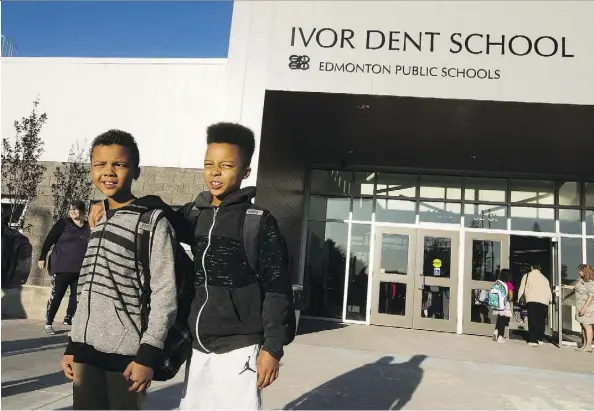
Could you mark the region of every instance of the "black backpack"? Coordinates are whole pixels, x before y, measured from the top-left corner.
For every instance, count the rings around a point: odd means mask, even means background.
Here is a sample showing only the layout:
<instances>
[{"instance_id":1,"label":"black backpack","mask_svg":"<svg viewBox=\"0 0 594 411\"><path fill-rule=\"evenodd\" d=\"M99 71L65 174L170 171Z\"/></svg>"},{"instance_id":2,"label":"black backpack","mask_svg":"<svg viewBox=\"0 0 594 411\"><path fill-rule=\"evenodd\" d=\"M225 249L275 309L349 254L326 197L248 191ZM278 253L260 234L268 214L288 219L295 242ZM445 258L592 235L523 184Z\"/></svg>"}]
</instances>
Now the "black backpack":
<instances>
[{"instance_id":1,"label":"black backpack","mask_svg":"<svg viewBox=\"0 0 594 411\"><path fill-rule=\"evenodd\" d=\"M158 364L153 370L153 379L157 381L166 381L174 377L187 359L192 355L192 338L187 319L190 313L191 303L195 295L194 276L194 264L179 242L177 244L175 258L175 272L176 276L178 309L174 325L169 330ZM166 216L158 208L141 213L136 232L136 259L138 279L141 286L141 327L140 334L144 333L147 329L150 310L150 297L152 291L150 287L150 254L153 233L160 219Z\"/></svg>"},{"instance_id":2,"label":"black backpack","mask_svg":"<svg viewBox=\"0 0 594 411\"><path fill-rule=\"evenodd\" d=\"M242 235L242 243L246 257L251 269L256 275L260 284L262 280L259 275L259 256L261 240L262 223L268 214L268 211L254 204L250 204L244 216L241 235ZM296 320L292 288L286 292L293 297L289 301L289 313L288 323L285 327L285 334L284 345L288 345L295 339L296 331ZM191 216L196 222L200 214L201 208L193 207L191 212ZM281 234L281 240L287 254L286 244Z\"/></svg>"},{"instance_id":3,"label":"black backpack","mask_svg":"<svg viewBox=\"0 0 594 411\"><path fill-rule=\"evenodd\" d=\"M2 227L1 240L2 253L1 272L1 289L19 288L27 282L31 270L32 258L32 246L28 238L18 231L10 227Z\"/></svg>"}]
</instances>

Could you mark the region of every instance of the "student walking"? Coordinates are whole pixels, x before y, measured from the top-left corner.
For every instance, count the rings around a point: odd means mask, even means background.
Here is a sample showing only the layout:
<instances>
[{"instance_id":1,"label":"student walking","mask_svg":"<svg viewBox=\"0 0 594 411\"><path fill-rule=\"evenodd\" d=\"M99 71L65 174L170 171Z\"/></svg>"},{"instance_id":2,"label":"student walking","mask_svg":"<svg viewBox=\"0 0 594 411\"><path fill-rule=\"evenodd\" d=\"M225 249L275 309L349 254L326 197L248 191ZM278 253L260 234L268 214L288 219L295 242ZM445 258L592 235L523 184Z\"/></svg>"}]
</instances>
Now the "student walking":
<instances>
[{"instance_id":1,"label":"student walking","mask_svg":"<svg viewBox=\"0 0 594 411\"><path fill-rule=\"evenodd\" d=\"M177 306L177 295L175 269L175 250L177 245L172 228L165 218L158 219L154 225L148 251L150 271L150 309L145 320L141 300L141 287L137 270L136 237L140 217L148 210L155 208L155 197L135 198L131 191L132 182L140 176L139 153L134 137L122 131L110 130L93 140L91 155L91 174L94 185L108 198L109 210L93 229L81 272L78 290L79 308L73 322L69 343L62 360L62 367L66 376L73 381L73 409L139 409L143 393L150 385L154 369L162 353L166 337L176 318Z\"/></svg>"},{"instance_id":2,"label":"student walking","mask_svg":"<svg viewBox=\"0 0 594 411\"><path fill-rule=\"evenodd\" d=\"M51 229L43 243L38 263L38 267L43 271L47 267L52 279L50 295L47 304L45 332L51 335L55 334L53 323L57 312L67 289L70 288L70 295L66 315L63 321L62 325L72 325L72 319L77 309L77 287L79 275L88 244L91 229L85 219L86 209L84 202L80 201L73 201L69 207L69 217L59 219ZM53 247L48 266L46 263L48 252Z\"/></svg>"},{"instance_id":3,"label":"student walking","mask_svg":"<svg viewBox=\"0 0 594 411\"><path fill-rule=\"evenodd\" d=\"M493 335L493 340L502 343L508 341L505 337L505 329L509 326L510 320L513 314L513 309L512 304L514 287L511 281L511 272L507 269L501 269L498 280L504 284L507 292L507 301L503 310L494 310L493 314L497 316L496 325Z\"/></svg>"},{"instance_id":4,"label":"student walking","mask_svg":"<svg viewBox=\"0 0 594 411\"><path fill-rule=\"evenodd\" d=\"M518 293L519 298L525 297L528 314L529 342L529 346L536 347L543 344L548 308L552 300L552 294L549 281L541 272L541 267L537 264L532 264L532 270L523 276Z\"/></svg>"}]
</instances>

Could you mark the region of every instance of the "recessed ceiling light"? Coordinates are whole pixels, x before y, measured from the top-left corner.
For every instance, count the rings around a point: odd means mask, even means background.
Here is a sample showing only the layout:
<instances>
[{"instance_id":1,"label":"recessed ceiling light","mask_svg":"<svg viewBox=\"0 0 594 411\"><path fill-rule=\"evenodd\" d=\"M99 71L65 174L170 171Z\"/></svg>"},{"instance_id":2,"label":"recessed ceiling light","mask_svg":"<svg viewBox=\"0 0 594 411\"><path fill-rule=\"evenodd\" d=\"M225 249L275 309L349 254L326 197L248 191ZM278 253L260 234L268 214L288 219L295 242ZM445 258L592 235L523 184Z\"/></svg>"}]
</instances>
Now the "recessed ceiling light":
<instances>
[{"instance_id":1,"label":"recessed ceiling light","mask_svg":"<svg viewBox=\"0 0 594 411\"><path fill-rule=\"evenodd\" d=\"M368 109L371 107L368 105L364 104L360 104L355 107L362 110L364 109Z\"/></svg>"}]
</instances>

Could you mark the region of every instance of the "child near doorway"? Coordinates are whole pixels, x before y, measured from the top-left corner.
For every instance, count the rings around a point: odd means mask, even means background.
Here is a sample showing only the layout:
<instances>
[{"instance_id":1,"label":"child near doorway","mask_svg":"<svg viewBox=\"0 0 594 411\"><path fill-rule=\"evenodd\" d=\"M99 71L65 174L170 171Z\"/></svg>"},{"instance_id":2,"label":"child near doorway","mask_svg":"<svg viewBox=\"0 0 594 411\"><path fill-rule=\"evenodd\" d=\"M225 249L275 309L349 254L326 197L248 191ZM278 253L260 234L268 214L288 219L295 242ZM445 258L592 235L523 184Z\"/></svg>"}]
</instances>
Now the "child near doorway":
<instances>
[{"instance_id":1,"label":"child near doorway","mask_svg":"<svg viewBox=\"0 0 594 411\"><path fill-rule=\"evenodd\" d=\"M504 310L494 310L493 314L497 316L496 326L493 335L493 340L502 343L506 342L505 333L505 329L509 326L510 320L513 314L512 304L514 287L511 281L511 272L507 269L502 269L498 280L502 282L506 285L508 296Z\"/></svg>"}]
</instances>

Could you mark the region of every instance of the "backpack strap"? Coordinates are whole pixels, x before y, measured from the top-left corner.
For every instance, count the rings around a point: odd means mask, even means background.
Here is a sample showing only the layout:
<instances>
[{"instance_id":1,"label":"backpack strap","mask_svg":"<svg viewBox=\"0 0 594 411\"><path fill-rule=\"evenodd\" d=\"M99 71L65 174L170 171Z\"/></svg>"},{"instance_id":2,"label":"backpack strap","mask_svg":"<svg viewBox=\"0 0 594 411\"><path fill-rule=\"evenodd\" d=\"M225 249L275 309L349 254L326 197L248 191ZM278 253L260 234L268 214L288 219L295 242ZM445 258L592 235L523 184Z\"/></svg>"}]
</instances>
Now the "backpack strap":
<instances>
[{"instance_id":1,"label":"backpack strap","mask_svg":"<svg viewBox=\"0 0 594 411\"><path fill-rule=\"evenodd\" d=\"M244 251L251 269L259 277L259 258L262 223L267 211L253 204L251 204L246 211L244 218L242 229L242 238Z\"/></svg>"},{"instance_id":2,"label":"backpack strap","mask_svg":"<svg viewBox=\"0 0 594 411\"><path fill-rule=\"evenodd\" d=\"M153 233L160 218L164 217L164 213L159 213L160 209L153 209L141 213L137 226L136 233L136 256L135 260L137 276L141 291L141 334L148 328L148 315L150 311L150 296L152 292L150 288L150 253L152 245L152 241Z\"/></svg>"}]
</instances>

